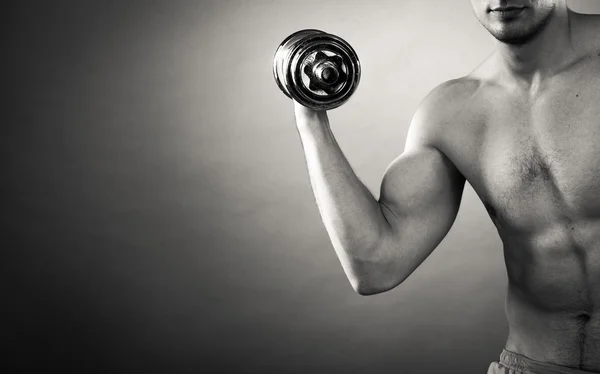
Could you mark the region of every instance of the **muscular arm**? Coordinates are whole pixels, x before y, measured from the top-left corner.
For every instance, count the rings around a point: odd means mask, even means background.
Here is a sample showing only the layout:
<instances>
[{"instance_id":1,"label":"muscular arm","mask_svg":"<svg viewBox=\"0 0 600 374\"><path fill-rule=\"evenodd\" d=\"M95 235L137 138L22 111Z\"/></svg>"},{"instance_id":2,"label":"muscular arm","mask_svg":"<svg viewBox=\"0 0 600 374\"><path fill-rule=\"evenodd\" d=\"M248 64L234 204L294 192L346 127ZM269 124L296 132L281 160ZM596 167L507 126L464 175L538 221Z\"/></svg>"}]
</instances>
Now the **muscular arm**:
<instances>
[{"instance_id":1,"label":"muscular arm","mask_svg":"<svg viewBox=\"0 0 600 374\"><path fill-rule=\"evenodd\" d=\"M465 179L455 166L438 148L440 132L453 130L445 127L451 118L444 117L444 105L448 105L444 97L443 88L437 88L443 92L434 92L424 101L413 118L408 133L404 152L387 168L382 182L379 203L390 228L387 235L383 236L380 244L381 256L387 259L388 266L384 267L392 281L392 288L407 278L433 251L448 233L456 218L460 205L465 183Z\"/></svg>"},{"instance_id":2,"label":"muscular arm","mask_svg":"<svg viewBox=\"0 0 600 374\"><path fill-rule=\"evenodd\" d=\"M320 213L336 253L351 284L358 293L365 295L379 293L392 289L408 277L442 240L454 222L459 207L465 180L452 164L434 145L440 130L440 93L430 95L423 103L415 115L410 127L405 150L387 169L382 182L380 200L376 200L356 175L344 156L331 131L326 113L312 111L295 104L297 125L305 153L310 180Z\"/></svg>"}]
</instances>

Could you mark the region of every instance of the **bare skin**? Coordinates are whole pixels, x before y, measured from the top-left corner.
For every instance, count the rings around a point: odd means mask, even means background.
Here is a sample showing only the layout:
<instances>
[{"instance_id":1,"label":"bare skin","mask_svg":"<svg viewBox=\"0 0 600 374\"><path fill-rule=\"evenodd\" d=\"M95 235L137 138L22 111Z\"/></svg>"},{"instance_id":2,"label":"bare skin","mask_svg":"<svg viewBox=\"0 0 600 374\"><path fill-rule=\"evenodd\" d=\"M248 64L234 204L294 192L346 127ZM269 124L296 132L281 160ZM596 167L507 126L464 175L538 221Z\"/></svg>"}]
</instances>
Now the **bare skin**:
<instances>
[{"instance_id":1,"label":"bare skin","mask_svg":"<svg viewBox=\"0 0 600 374\"><path fill-rule=\"evenodd\" d=\"M432 91L419 107L410 126L404 151L388 168L382 182L380 198L376 200L355 175L332 135L326 113L312 111L295 104L297 126L304 147L311 183L325 225L345 272L355 290L363 296L388 291L400 284L423 262L447 234L457 215L465 182L469 182L486 208L502 240L509 282L506 303L506 312L510 330L505 348L536 360L600 373L600 162L600 16L575 14L560 0L508 2L531 7L531 14L524 12L520 17L533 16L535 6L540 7L537 16L554 5L554 14L537 36L525 41L498 42L498 49L468 76L444 83ZM490 10L495 6L506 6L507 1L472 0L475 12L484 26L500 37L511 38L520 35L505 28Z\"/></svg>"}]
</instances>

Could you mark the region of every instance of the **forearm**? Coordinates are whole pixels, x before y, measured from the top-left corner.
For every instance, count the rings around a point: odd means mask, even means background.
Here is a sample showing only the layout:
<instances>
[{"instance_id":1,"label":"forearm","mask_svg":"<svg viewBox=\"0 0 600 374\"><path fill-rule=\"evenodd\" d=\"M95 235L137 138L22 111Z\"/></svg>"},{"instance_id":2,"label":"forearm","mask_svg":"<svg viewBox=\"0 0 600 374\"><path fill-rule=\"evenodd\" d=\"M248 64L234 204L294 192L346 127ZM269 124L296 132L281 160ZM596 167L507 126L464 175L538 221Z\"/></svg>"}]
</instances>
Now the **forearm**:
<instances>
[{"instance_id":1,"label":"forearm","mask_svg":"<svg viewBox=\"0 0 600 374\"><path fill-rule=\"evenodd\" d=\"M305 113L297 116L298 128L304 151L311 185L321 216L334 248L353 287L366 287L358 283L368 283L367 287L372 287L380 273L379 265L387 259L382 257L386 251L381 248L384 236L389 234L390 228L381 210L381 206L364 184L358 178L345 157L331 131L326 112Z\"/></svg>"}]
</instances>

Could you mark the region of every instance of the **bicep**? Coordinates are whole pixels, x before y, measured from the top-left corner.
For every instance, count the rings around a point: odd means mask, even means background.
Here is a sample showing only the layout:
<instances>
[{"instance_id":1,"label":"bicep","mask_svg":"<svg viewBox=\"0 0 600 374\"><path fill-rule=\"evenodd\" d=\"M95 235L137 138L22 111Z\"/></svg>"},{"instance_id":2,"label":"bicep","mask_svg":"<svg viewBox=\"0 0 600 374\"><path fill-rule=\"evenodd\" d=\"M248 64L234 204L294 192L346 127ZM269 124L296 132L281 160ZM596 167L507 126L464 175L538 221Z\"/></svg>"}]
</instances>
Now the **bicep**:
<instances>
[{"instance_id":1,"label":"bicep","mask_svg":"<svg viewBox=\"0 0 600 374\"><path fill-rule=\"evenodd\" d=\"M382 182L379 201L383 214L390 226L383 245L401 280L407 278L427 257L447 235L457 216L465 184L465 178L452 161L440 150L440 146L449 144L445 141L447 131L455 131L456 121L460 121L460 113L473 88L467 81L459 79L446 82L434 89L423 101L417 110L412 120L408 132L404 152L387 168Z\"/></svg>"},{"instance_id":2,"label":"bicep","mask_svg":"<svg viewBox=\"0 0 600 374\"><path fill-rule=\"evenodd\" d=\"M402 257L398 260L407 268L403 272L406 278L433 251L446 235L456 219L465 183L465 179L450 160L437 148L430 146L411 146L387 168L382 182L379 203L391 229L387 245L396 255Z\"/></svg>"}]
</instances>

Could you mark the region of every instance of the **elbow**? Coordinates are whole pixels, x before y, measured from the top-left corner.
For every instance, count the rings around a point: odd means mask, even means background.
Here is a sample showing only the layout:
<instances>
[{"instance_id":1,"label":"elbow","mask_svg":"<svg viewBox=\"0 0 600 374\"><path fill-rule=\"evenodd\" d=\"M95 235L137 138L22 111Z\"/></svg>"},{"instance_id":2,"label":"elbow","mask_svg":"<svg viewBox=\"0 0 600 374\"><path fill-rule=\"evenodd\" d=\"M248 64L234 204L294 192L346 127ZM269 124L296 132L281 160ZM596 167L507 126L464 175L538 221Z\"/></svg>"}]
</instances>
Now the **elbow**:
<instances>
[{"instance_id":1,"label":"elbow","mask_svg":"<svg viewBox=\"0 0 600 374\"><path fill-rule=\"evenodd\" d=\"M388 256L385 257L381 256L372 256L368 259L362 259L354 258L346 269L347 276L355 292L362 296L370 296L390 291L399 285L407 278L404 274L402 267L398 266L398 262Z\"/></svg>"},{"instance_id":2,"label":"elbow","mask_svg":"<svg viewBox=\"0 0 600 374\"><path fill-rule=\"evenodd\" d=\"M353 287L356 293L362 296L370 296L375 295L389 291L389 289L385 289L380 287L375 287L364 285L359 285L361 286Z\"/></svg>"},{"instance_id":3,"label":"elbow","mask_svg":"<svg viewBox=\"0 0 600 374\"><path fill-rule=\"evenodd\" d=\"M397 280L384 282L385 281L377 281L362 279L355 279L351 281L352 287L356 293L362 296L370 296L379 294L387 292L393 289L398 286L401 282L395 281Z\"/></svg>"}]
</instances>

